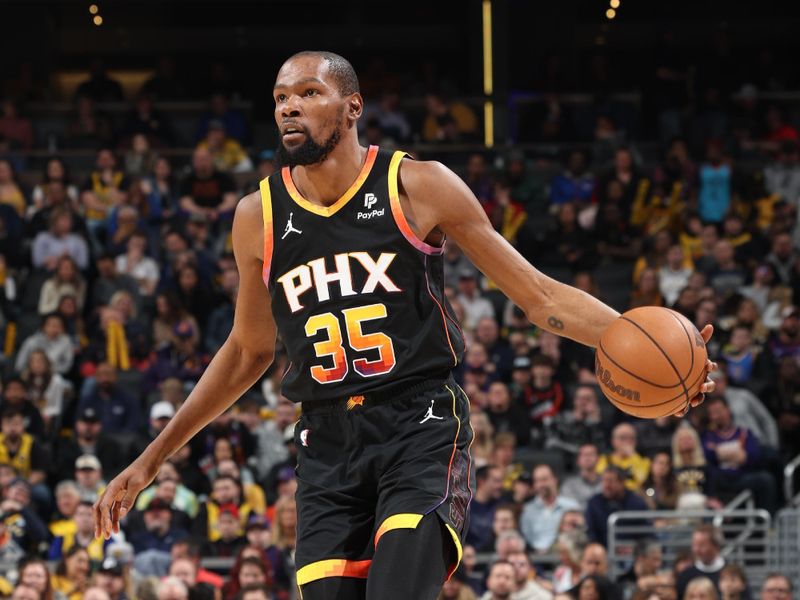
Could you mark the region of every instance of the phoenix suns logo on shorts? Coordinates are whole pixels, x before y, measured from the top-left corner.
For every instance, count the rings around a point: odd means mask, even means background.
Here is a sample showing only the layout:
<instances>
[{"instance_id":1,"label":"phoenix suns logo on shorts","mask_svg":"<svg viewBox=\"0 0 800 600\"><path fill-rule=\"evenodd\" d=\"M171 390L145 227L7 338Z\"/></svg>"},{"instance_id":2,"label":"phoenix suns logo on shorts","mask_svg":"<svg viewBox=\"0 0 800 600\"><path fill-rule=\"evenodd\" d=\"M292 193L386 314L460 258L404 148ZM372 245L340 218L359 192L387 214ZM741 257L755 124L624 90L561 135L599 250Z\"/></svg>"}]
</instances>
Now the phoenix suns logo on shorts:
<instances>
[{"instance_id":1,"label":"phoenix suns logo on shorts","mask_svg":"<svg viewBox=\"0 0 800 600\"><path fill-rule=\"evenodd\" d=\"M596 357L596 376L599 383L610 390L614 394L622 398L626 398L636 402L640 402L640 393L635 390L627 388L614 382L610 372L602 366L598 357Z\"/></svg>"}]
</instances>

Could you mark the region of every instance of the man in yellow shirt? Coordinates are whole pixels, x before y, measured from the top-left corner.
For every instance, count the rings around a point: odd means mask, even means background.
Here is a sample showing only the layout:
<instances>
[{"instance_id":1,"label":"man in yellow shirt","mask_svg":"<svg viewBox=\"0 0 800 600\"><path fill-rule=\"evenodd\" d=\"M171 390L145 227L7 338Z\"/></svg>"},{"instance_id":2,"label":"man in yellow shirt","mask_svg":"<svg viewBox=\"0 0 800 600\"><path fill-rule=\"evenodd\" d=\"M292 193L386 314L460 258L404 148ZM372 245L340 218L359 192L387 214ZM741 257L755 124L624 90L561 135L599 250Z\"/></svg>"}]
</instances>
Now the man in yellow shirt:
<instances>
[{"instance_id":1,"label":"man in yellow shirt","mask_svg":"<svg viewBox=\"0 0 800 600\"><path fill-rule=\"evenodd\" d=\"M238 141L227 136L224 123L219 120L212 120L209 124L207 137L198 144L198 148L207 148L212 155L214 164L217 170L228 173L237 173L250 171L254 168L252 162Z\"/></svg>"},{"instance_id":2,"label":"man in yellow shirt","mask_svg":"<svg viewBox=\"0 0 800 600\"><path fill-rule=\"evenodd\" d=\"M609 465L617 467L627 474L625 482L626 488L632 491L639 491L642 485L648 476L650 468L650 459L637 454L636 447L637 442L635 428L630 423L622 423L613 428L611 441L612 452L601 456L596 467L597 473L603 473Z\"/></svg>"}]
</instances>

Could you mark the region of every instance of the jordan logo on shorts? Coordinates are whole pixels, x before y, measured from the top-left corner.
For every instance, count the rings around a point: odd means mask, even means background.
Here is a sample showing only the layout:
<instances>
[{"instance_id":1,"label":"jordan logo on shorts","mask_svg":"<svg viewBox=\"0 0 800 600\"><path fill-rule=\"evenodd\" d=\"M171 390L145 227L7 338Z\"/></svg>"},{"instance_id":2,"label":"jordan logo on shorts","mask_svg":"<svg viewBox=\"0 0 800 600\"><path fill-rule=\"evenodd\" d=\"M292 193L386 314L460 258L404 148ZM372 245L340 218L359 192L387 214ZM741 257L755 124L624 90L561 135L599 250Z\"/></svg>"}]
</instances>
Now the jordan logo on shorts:
<instances>
[{"instance_id":1,"label":"jordan logo on shorts","mask_svg":"<svg viewBox=\"0 0 800 600\"><path fill-rule=\"evenodd\" d=\"M426 422L431 419L442 420L444 419L444 417L435 415L433 414L434 400L431 400L431 404L427 411L427 412L423 419L418 423L422 424Z\"/></svg>"},{"instance_id":2,"label":"jordan logo on shorts","mask_svg":"<svg viewBox=\"0 0 800 600\"><path fill-rule=\"evenodd\" d=\"M281 239L285 239L289 233L293 233L302 234L302 231L297 229L292 225L292 220L293 214L291 211L286 224L285 231Z\"/></svg>"}]
</instances>

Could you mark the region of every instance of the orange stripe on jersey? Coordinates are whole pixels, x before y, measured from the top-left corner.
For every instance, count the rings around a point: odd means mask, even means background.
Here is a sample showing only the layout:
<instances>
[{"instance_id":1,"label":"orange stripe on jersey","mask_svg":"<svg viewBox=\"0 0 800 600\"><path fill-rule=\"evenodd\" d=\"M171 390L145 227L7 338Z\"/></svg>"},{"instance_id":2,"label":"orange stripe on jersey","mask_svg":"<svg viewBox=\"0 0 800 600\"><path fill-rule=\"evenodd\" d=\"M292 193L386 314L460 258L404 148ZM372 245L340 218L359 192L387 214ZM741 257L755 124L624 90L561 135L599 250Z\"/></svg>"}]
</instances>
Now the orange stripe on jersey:
<instances>
[{"instance_id":1,"label":"orange stripe on jersey","mask_svg":"<svg viewBox=\"0 0 800 600\"><path fill-rule=\"evenodd\" d=\"M343 559L331 559L315 562L298 569L296 574L297 584L301 586L317 580L329 577L345 577L365 579L368 574L371 563L371 560L354 561Z\"/></svg>"},{"instance_id":2,"label":"orange stripe on jersey","mask_svg":"<svg viewBox=\"0 0 800 600\"><path fill-rule=\"evenodd\" d=\"M266 286L269 287L269 279L273 250L273 231L272 204L270 187L268 178L264 178L260 183L263 223L264 221L264 241L262 271L262 277Z\"/></svg>"},{"instance_id":3,"label":"orange stripe on jersey","mask_svg":"<svg viewBox=\"0 0 800 600\"><path fill-rule=\"evenodd\" d=\"M283 168L281 172L283 182L292 200L302 208L317 215L325 217L330 217L344 207L350 199L354 196L364 183L371 171L378 153L378 146L370 146L367 155L365 162L360 171L356 179L342 196L332 204L328 206L323 206L312 203L303 197L296 187L292 179L289 166Z\"/></svg>"},{"instance_id":4,"label":"orange stripe on jersey","mask_svg":"<svg viewBox=\"0 0 800 600\"><path fill-rule=\"evenodd\" d=\"M396 151L392 157L389 168L388 179L389 194L391 210L395 221L399 229L408 242L420 251L426 254L433 255L438 255L444 253L444 246L438 247L429 245L424 241L419 239L410 226L403 212L399 197L398 184L399 166L401 161L407 154L401 151Z\"/></svg>"}]
</instances>

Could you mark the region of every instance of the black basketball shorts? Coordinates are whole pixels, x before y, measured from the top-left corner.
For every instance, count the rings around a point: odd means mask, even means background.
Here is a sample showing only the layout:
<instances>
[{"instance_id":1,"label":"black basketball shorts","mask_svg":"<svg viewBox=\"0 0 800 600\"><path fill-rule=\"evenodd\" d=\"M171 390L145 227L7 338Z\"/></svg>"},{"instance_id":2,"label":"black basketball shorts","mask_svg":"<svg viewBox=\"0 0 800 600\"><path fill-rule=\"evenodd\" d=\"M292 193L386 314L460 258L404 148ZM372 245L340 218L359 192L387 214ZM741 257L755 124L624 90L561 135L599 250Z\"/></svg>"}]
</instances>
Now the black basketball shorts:
<instances>
[{"instance_id":1,"label":"black basketball shorts","mask_svg":"<svg viewBox=\"0 0 800 600\"><path fill-rule=\"evenodd\" d=\"M454 571L461 559L463 539L466 535L469 503L474 492L474 470L469 451L474 435L469 422L469 401L451 377L330 402L302 404L302 415L295 428L295 442L298 450L297 479L297 499L298 515L296 553L297 581L300 586L325 577L367 578L372 558L382 536L395 529L414 529L425 515L436 513L452 537L457 557L448 574Z\"/></svg>"}]
</instances>

